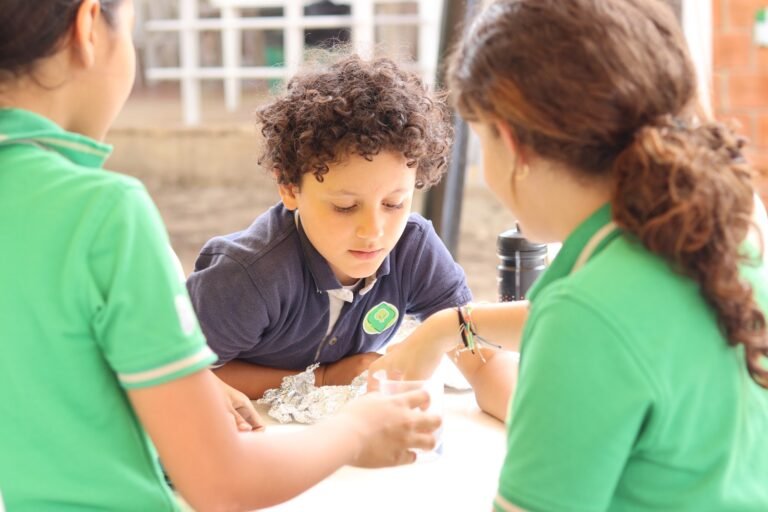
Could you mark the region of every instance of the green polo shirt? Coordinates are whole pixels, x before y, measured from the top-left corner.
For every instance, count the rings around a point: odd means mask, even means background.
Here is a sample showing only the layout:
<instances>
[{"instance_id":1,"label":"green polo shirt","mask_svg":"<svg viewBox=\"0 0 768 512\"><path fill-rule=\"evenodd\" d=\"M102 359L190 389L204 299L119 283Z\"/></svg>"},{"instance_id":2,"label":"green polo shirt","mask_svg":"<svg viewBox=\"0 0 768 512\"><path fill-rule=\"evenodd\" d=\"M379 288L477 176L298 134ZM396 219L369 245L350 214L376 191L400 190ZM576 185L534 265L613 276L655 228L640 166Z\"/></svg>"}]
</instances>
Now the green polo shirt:
<instances>
[{"instance_id":1,"label":"green polo shirt","mask_svg":"<svg viewBox=\"0 0 768 512\"><path fill-rule=\"evenodd\" d=\"M179 510L158 466L156 453L128 401L125 389L156 385L200 370L215 360L199 329L187 295L182 274L171 253L168 238L157 211L142 185L136 180L100 169L111 148L85 137L65 131L47 119L22 110L0 109L0 364L0 490L8 512L89 510L134 511Z\"/></svg>"},{"instance_id":2,"label":"green polo shirt","mask_svg":"<svg viewBox=\"0 0 768 512\"><path fill-rule=\"evenodd\" d=\"M568 237L557 257L530 294L531 310L523 335L519 380L508 426L508 449L494 506L497 511L511 510L511 504L529 511L755 511L768 511L768 391L755 384L747 374L742 350L729 347L719 329L712 309L705 303L695 282L672 271L669 265L628 236L606 227L611 217L608 205L597 211ZM768 275L760 262L742 269L763 308L768 304ZM585 248L593 254L577 271L573 270Z\"/></svg>"}]
</instances>

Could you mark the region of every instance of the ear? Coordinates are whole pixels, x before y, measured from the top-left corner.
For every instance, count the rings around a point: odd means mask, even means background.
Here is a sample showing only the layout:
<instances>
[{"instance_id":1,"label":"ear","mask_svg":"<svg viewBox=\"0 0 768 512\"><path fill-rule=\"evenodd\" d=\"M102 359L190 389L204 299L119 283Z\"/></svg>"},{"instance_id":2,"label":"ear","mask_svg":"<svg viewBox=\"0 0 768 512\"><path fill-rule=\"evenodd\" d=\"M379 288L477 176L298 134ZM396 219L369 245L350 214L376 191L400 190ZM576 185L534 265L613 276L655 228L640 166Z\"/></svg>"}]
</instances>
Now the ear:
<instances>
[{"instance_id":1,"label":"ear","mask_svg":"<svg viewBox=\"0 0 768 512\"><path fill-rule=\"evenodd\" d=\"M514 133L507 123L498 120L494 122L494 126L498 132L503 144L510 153L512 155L522 164L527 164L526 159Z\"/></svg>"},{"instance_id":2,"label":"ear","mask_svg":"<svg viewBox=\"0 0 768 512\"><path fill-rule=\"evenodd\" d=\"M76 15L72 30L72 42L71 46L74 57L83 68L90 68L94 64L96 57L96 51L97 35L96 30L101 13L101 8L99 0L83 0L78 9Z\"/></svg>"},{"instance_id":3,"label":"ear","mask_svg":"<svg viewBox=\"0 0 768 512\"><path fill-rule=\"evenodd\" d=\"M300 193L299 187L296 185L291 185L280 184L278 187L278 191L281 198L282 202L287 209L292 211L298 209L298 197Z\"/></svg>"}]
</instances>

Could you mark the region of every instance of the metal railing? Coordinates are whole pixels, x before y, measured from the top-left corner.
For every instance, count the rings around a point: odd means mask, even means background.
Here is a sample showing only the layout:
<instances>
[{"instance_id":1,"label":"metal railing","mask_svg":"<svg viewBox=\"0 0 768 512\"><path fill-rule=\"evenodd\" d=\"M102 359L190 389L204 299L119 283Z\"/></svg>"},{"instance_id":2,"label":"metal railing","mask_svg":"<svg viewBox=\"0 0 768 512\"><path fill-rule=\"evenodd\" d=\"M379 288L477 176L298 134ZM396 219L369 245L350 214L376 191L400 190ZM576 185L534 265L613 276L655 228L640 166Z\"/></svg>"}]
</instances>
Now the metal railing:
<instances>
[{"instance_id":1,"label":"metal railing","mask_svg":"<svg viewBox=\"0 0 768 512\"><path fill-rule=\"evenodd\" d=\"M147 35L162 33L178 33L180 63L175 67L148 65L144 74L148 81L172 80L180 83L184 123L193 125L201 123L201 80L223 80L226 109L234 111L239 107L244 79L286 79L298 70L304 59L304 29L350 28L352 46L359 51L372 50L375 45L375 28L381 26L414 26L418 28L417 53L418 71L427 84L432 84L436 73L438 57L440 24L444 0L348 0L337 4L349 4L350 15L304 15L304 6L313 3L301 0L209 0L205 5L219 10L221 16L214 18L200 16L200 0L178 0L179 17L175 19L151 19L144 22L143 29ZM283 30L283 66L243 66L242 34L244 30ZM221 66L209 67L201 65L200 36L201 31L219 31L221 35ZM407 4L417 5L417 14L376 14L376 6L382 4ZM256 8L282 8L282 16L244 16L242 11Z\"/></svg>"}]
</instances>

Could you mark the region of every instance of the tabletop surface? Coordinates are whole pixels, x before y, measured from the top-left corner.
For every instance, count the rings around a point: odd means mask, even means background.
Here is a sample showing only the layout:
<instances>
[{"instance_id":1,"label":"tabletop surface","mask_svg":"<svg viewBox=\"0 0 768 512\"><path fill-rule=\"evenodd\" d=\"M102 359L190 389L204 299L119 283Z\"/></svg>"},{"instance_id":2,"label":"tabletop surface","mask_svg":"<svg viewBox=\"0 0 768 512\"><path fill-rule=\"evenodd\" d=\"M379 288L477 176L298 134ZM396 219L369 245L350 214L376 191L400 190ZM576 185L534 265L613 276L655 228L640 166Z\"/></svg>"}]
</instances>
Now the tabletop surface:
<instances>
[{"instance_id":1,"label":"tabletop surface","mask_svg":"<svg viewBox=\"0 0 768 512\"><path fill-rule=\"evenodd\" d=\"M505 453L505 429L504 424L479 410L472 391L455 391L448 388L445 393L443 424L443 454L437 459L394 468L368 469L344 467L314 487L290 501L264 510L272 512L326 511L339 512L364 511L372 512L387 511L405 512L442 510L449 511L490 511L496 492L498 477ZM267 415L265 406L257 406L258 410L272 431L307 428L297 424L280 425Z\"/></svg>"}]
</instances>

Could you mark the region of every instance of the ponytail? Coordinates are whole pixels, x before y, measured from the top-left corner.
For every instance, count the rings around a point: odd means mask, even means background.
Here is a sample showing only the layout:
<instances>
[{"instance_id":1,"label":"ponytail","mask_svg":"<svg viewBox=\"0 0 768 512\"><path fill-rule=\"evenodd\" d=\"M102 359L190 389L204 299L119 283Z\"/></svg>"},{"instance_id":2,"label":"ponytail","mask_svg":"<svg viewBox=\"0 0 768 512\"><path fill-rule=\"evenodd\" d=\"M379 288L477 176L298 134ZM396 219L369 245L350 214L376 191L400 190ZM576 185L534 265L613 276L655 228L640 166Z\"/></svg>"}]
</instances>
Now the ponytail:
<instances>
[{"instance_id":1,"label":"ponytail","mask_svg":"<svg viewBox=\"0 0 768 512\"><path fill-rule=\"evenodd\" d=\"M705 299L716 312L719 326L731 346L743 345L748 373L761 387L768 388L768 371L763 362L768 356L768 335L765 317L755 300L751 286L740 277L739 266L748 259L740 251L752 223L753 190L751 169L740 154L744 141L727 128L717 123L690 126L671 116L664 116L655 124L641 128L627 148L615 159L612 172L616 179L612 206L615 219L620 226L637 237L647 249L669 261L676 270L696 281Z\"/></svg>"}]
</instances>

